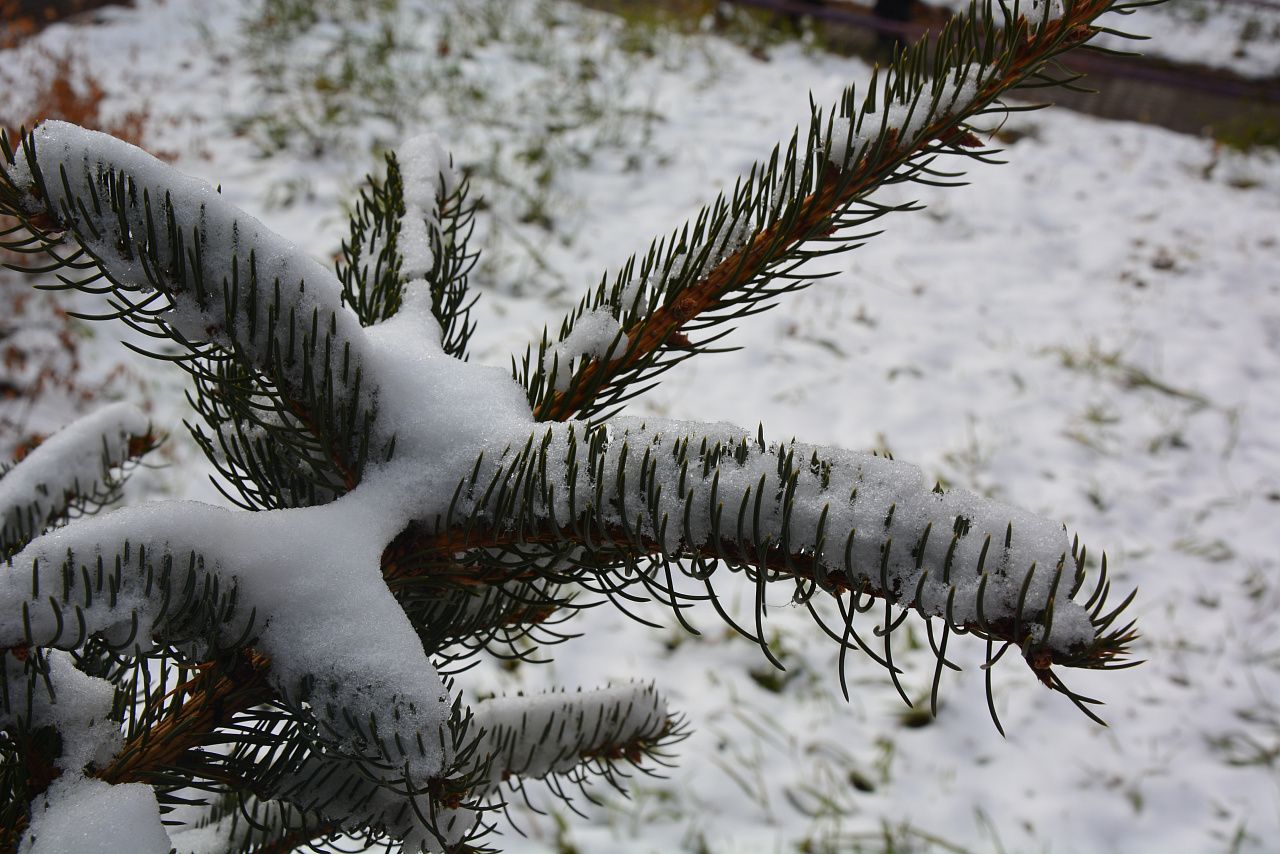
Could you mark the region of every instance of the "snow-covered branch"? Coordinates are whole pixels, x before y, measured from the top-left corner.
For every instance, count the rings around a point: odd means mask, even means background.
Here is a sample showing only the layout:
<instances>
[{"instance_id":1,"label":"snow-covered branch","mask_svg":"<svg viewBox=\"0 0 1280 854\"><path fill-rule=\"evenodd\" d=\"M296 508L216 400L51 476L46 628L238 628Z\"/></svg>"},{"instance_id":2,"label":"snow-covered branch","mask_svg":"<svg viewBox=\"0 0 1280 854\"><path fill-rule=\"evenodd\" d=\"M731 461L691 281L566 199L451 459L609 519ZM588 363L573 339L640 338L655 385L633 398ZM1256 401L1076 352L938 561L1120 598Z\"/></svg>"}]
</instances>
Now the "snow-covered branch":
<instances>
[{"instance_id":1,"label":"snow-covered branch","mask_svg":"<svg viewBox=\"0 0 1280 854\"><path fill-rule=\"evenodd\" d=\"M248 640L271 660L271 682L279 693L309 707L323 735L359 756L370 755L407 768L420 780L439 775L450 761L437 733L448 719L449 699L410 622L382 582L378 570L386 526L342 501L305 511L237 512L190 502L161 502L122 509L40 537L14 558L0 578L0 645L78 649L95 636L116 649L190 644L192 661L207 657L206 646L234 648ZM376 645L363 629L368 623L379 626Z\"/></svg>"},{"instance_id":2,"label":"snow-covered branch","mask_svg":"<svg viewBox=\"0 0 1280 854\"><path fill-rule=\"evenodd\" d=\"M661 742L669 742L678 725L670 719L665 699L650 685L633 684L582 692L555 692L529 696L517 695L483 701L476 706L474 724L482 734L475 750L472 766L477 794L490 794L508 779L543 779L551 775L564 775L582 768L583 764L593 762L603 766L625 760L636 766Z\"/></svg>"},{"instance_id":3,"label":"snow-covered branch","mask_svg":"<svg viewBox=\"0 0 1280 854\"><path fill-rule=\"evenodd\" d=\"M468 248L477 204L469 199L470 181L455 171L436 134L428 134L406 142L397 153L386 153L386 173L381 179L369 178L370 186L362 191L351 217L351 236L342 244L342 261L337 265L344 303L352 307L363 325L368 326L390 318L400 307L404 285L410 281L426 281L431 288L433 315L442 327L442 347L447 354L463 359L474 325L469 312L476 298L468 292L468 276L479 255Z\"/></svg>"},{"instance_id":4,"label":"snow-covered branch","mask_svg":"<svg viewBox=\"0 0 1280 854\"><path fill-rule=\"evenodd\" d=\"M149 450L155 442L148 419L131 404L115 403L104 407L61 429L0 476L0 555L10 555L45 529L65 517L72 509L87 502L97 505L108 503L116 495L121 479L112 472Z\"/></svg>"},{"instance_id":5,"label":"snow-covered branch","mask_svg":"<svg viewBox=\"0 0 1280 854\"><path fill-rule=\"evenodd\" d=\"M0 196L56 251L67 234L78 247L67 262L91 260L93 272L75 281L84 287L104 278L110 283L117 317L154 335L170 339L187 349L182 363L199 381L226 382L218 370L234 359L240 385L281 402L274 407L310 437L307 457L336 470L330 492L353 488L370 453L380 458L388 453L389 437L371 434L377 387L364 378L361 325L341 304L341 288L332 272L225 200L210 184L184 175L134 146L100 133L52 120L35 129L0 178Z\"/></svg>"},{"instance_id":6,"label":"snow-covered branch","mask_svg":"<svg viewBox=\"0 0 1280 854\"><path fill-rule=\"evenodd\" d=\"M471 552L481 580L540 573L591 582L606 565L625 570L637 561L655 563L654 571L621 574L612 584L645 584L676 605L691 578L710 585L719 565L752 570L760 584L791 577L800 600L819 595L871 596L944 622L946 630L976 633L1016 644L1045 679L1051 663L1101 667L1118 652L1102 596L1087 607L1072 600L1084 581L1083 554L1060 524L969 492L929 490L915 466L882 457L790 442L771 444L736 427L617 417L601 427L554 425L532 434L522 447L481 461L458 486L443 528L414 540L418 554ZM847 623L833 634L866 649L852 624L860 608L846 611ZM383 566L393 586L414 574L409 560ZM755 636L761 637L762 609L757 606ZM430 576L433 564L424 558L422 572ZM491 551L497 541L506 551Z\"/></svg>"}]
</instances>

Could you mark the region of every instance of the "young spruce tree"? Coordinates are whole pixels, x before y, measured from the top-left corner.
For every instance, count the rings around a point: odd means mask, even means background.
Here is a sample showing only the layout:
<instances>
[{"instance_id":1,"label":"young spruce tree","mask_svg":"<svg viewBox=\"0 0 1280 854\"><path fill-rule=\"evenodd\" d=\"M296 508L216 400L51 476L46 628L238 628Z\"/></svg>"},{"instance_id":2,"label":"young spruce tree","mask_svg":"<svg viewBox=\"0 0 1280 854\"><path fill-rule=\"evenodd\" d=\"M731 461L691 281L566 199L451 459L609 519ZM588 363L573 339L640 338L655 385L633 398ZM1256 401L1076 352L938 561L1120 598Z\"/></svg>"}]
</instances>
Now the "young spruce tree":
<instances>
[{"instance_id":1,"label":"young spruce tree","mask_svg":"<svg viewBox=\"0 0 1280 854\"><path fill-rule=\"evenodd\" d=\"M172 500L89 514L115 495L124 471L157 443L155 426L129 405L112 405L65 428L0 477L0 642L2 662L0 851L71 851L88 821L102 844L160 854L171 848L160 816L178 804L203 804L206 851L285 852L345 837L407 851L468 851L494 844L495 807L533 780L555 793L665 761L685 725L649 683L468 703L437 669L478 653L523 656L583 599L653 597L675 610L711 609L773 658L764 639L765 588L783 584L841 653L867 655L895 674L892 631L906 619L924 620L937 660L933 704L951 643L985 643L988 665L1013 650L1043 683L1094 715L1059 679L1062 667L1119 668L1134 634L1109 606L1105 569L1085 591L1085 554L1059 524L966 492L929 490L915 467L883 457L766 438L760 431L626 417L622 405L674 365L714 348L733 322L814 281L807 262L860 245L881 216L906 209L875 202L884 184L954 182L957 163L991 156L974 124L1006 114L1011 91L1074 80L1054 59L1098 34L1097 16L1143 4L1101 0L1010 7L987 0L874 76L861 100L852 89L709 207L593 288L569 316L506 371L467 363L474 200L433 137L407 142L360 198L335 275L198 182L116 138L51 121L2 145L0 213L17 223L0 234L0 247L43 255L63 286L106 295L111 318L154 338L156 354L185 368L200 423L190 426L236 510ZM754 589L754 618L739 626L717 599L729 584Z\"/></svg>"}]
</instances>

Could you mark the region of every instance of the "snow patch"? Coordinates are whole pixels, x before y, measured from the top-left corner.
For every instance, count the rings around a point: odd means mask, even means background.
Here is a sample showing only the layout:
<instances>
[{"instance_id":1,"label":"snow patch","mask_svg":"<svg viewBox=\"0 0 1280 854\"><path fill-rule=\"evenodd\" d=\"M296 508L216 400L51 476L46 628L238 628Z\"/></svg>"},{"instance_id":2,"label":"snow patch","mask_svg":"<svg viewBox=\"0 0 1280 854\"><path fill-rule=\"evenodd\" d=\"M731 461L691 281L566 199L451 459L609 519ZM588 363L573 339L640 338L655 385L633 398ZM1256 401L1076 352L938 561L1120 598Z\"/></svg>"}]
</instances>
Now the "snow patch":
<instances>
[{"instance_id":1,"label":"snow patch","mask_svg":"<svg viewBox=\"0 0 1280 854\"><path fill-rule=\"evenodd\" d=\"M912 145L921 132L935 121L960 113L975 100L987 69L976 67L959 69L956 75L929 90L921 90L908 102L894 101L882 112L864 110L854 119L840 117L833 119L829 139L825 141L832 163L845 167L855 164L890 129L897 130L895 149L903 150Z\"/></svg>"},{"instance_id":2,"label":"snow patch","mask_svg":"<svg viewBox=\"0 0 1280 854\"><path fill-rule=\"evenodd\" d=\"M90 777L70 780L57 780L33 803L30 824L22 838L19 854L161 854L169 854L172 847L170 839L160 819L158 802L150 786L143 783L112 785Z\"/></svg>"},{"instance_id":3,"label":"snow patch","mask_svg":"<svg viewBox=\"0 0 1280 854\"><path fill-rule=\"evenodd\" d=\"M575 322L570 334L547 349L543 356L542 367L547 374L555 373L554 390L562 393L568 390L573 375L587 360L596 359L610 362L622 357L629 345L629 340L619 321L608 308L597 308L582 314Z\"/></svg>"},{"instance_id":4,"label":"snow patch","mask_svg":"<svg viewBox=\"0 0 1280 854\"><path fill-rule=\"evenodd\" d=\"M46 520L64 512L75 496L89 496L101 489L108 479L112 468L128 459L130 439L144 437L151 429L147 416L129 403L115 403L106 406L68 425L46 440L0 478L0 538L6 541L18 539L22 532L40 531Z\"/></svg>"}]
</instances>

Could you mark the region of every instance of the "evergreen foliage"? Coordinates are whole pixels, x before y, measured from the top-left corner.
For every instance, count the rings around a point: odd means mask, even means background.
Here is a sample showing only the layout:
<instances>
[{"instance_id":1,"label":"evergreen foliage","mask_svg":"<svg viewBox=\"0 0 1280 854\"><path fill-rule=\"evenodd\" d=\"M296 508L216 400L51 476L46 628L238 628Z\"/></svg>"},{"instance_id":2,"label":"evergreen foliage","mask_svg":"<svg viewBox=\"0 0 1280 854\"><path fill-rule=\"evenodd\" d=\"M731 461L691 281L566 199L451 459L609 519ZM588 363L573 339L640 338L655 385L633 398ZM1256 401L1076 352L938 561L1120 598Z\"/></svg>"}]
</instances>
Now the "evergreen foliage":
<instances>
[{"instance_id":1,"label":"evergreen foliage","mask_svg":"<svg viewBox=\"0 0 1280 854\"><path fill-rule=\"evenodd\" d=\"M97 450L97 475L58 486L55 502L20 495L5 515L0 600L2 714L0 851L38 850L41 821L86 794L76 781L149 785L161 810L199 800L228 852L285 851L347 837L409 850L482 850L505 797L537 779L568 801L567 784L612 783L665 762L686 728L651 685L467 703L428 663L454 671L477 652L517 658L565 639L558 626L586 601L655 598L675 610L710 609L773 657L764 631L766 588L782 583L840 650L840 682L848 653L867 654L894 675L893 631L907 619L923 619L936 657L933 706L954 636L985 643L988 668L1014 646L1039 679L1094 717L1091 700L1067 689L1055 667L1122 668L1135 630L1110 603L1106 565L1086 591L1085 552L1054 523L973 495L926 490L916 469L890 459L764 438L766 433L621 417L620 408L679 362L721 347L730 324L817 280L809 262L862 245L882 216L914 208L877 203L875 190L900 182L955 185L963 159L992 160L974 122L1006 114L1011 90L1076 82L1054 59L1098 34L1097 16L1144 4L1082 0L1057 8L1038 1L1025 8L985 3L949 23L934 43L905 48L858 101L852 88L709 207L594 288L512 368L520 389L464 363L472 324L468 240L475 211L466 180L439 182L423 246L405 236L417 209L397 156L359 197L335 272L326 270L194 181L110 138L55 123L0 143L0 212L18 223L0 233L0 247L46 256L62 287L105 294L114 318L156 339L155 356L177 362L191 375L191 399L202 423L189 425L241 514L166 502L63 523L111 498L122 471L156 443L150 427L81 423L67 429ZM312 626L305 657L278 638L292 615L248 541L278 530L297 567L323 569L326 526L354 515L351 539L375 556L376 591L351 584L356 603L392 601L423 653L420 682L406 683L394 662L328 660L342 645ZM458 446L405 416L407 382L391 360L399 352L423 360L404 369L462 378L494 406L459 415ZM81 696L79 678L111 686L107 730L68 718L54 698ZM718 597L735 583L754 590L753 621L738 626ZM385 498L406 483L430 490L393 515ZM42 465L36 454L0 475L2 490ZM465 432L498 423L482 443ZM407 333L430 339L396 350ZM318 538L309 552L296 531Z\"/></svg>"}]
</instances>

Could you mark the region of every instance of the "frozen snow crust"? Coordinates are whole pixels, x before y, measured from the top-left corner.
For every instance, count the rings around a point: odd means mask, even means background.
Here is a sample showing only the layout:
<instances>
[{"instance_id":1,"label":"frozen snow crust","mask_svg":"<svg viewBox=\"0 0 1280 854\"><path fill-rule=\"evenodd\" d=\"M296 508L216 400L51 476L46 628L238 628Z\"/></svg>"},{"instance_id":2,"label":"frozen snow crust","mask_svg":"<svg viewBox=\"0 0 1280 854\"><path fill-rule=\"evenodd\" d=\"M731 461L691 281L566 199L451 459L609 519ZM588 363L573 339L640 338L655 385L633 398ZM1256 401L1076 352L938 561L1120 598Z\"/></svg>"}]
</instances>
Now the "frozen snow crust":
<instances>
[{"instance_id":1,"label":"frozen snow crust","mask_svg":"<svg viewBox=\"0 0 1280 854\"><path fill-rule=\"evenodd\" d=\"M121 288L158 287L172 303L158 317L191 342L238 350L293 389L313 388L339 373L317 361L284 359L272 322L287 315L311 319L310 335L324 334L325 363L341 357L346 380L327 391L343 407L377 406L367 437L371 452L356 488L324 505L250 513L185 501L144 504L83 521L34 540L0 573L0 645L76 648L91 634L144 651L167 634L188 603L173 590L222 589L214 634L220 644L247 638L269 659L275 690L308 708L315 724L346 756L374 763L373 776L419 786L447 771L452 763L449 697L409 620L380 575L383 549L412 523L439 526L465 517L499 533L530 523L545 534L582 517L601 535L668 555L712 559L737 546L739 560L781 549L805 563L818 584L876 591L961 626L1052 619L1052 632L1031 637L1055 655L1068 656L1094 639L1085 609L1066 599L1076 567L1062 526L969 493L928 491L917 468L885 458L791 443L769 445L734 426L617 418L605 426L535 424L523 389L502 370L462 362L443 353L425 282L408 282L398 314L366 330L341 305L337 276L219 197L218 192L116 139L53 121L34 134L39 174L19 163L11 175L32 201L65 214L80 240ZM665 703L651 688L493 702L481 717L491 725L487 743L509 770L536 776L563 771L570 753L513 737L518 718L528 732L573 718L599 723L574 750L580 760L604 731L642 738L666 725ZM424 815L388 816L383 791L353 806L350 792L285 784L284 795L307 807L380 820L393 835L415 845L430 838ZM407 170L449 183L440 154L422 143ZM97 785L49 793L58 810L77 810L102 793ZM75 197L120 201L120 216L91 218ZM218 287L195 287L191 263L208 270L233 270ZM447 817L440 826L455 840L471 827L471 818ZM612 341L607 328L576 351L600 355ZM634 698L620 719L603 714L619 691ZM77 696L76 682L54 674L54 686ZM96 425L94 436L114 430L112 421ZM244 282L258 283L245 307ZM207 636L191 642L196 657Z\"/></svg>"}]
</instances>

